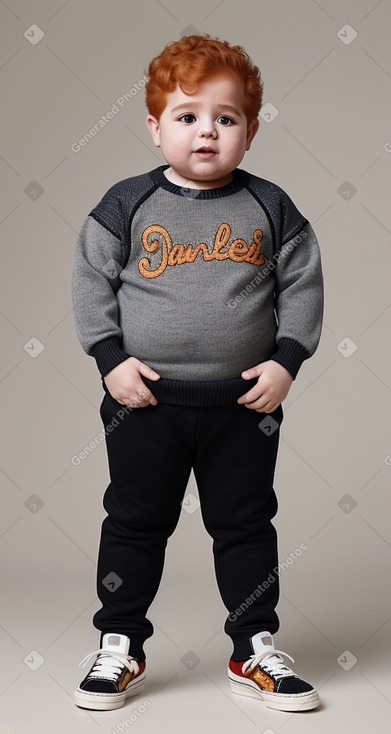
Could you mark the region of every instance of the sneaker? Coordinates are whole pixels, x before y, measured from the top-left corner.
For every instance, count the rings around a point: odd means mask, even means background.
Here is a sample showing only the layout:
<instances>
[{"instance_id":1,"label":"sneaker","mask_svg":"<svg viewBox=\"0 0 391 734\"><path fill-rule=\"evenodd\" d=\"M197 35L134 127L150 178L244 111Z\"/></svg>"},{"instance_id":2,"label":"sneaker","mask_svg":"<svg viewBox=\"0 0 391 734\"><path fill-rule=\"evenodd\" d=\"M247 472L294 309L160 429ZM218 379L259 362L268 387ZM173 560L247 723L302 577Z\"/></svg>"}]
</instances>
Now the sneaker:
<instances>
[{"instance_id":1,"label":"sneaker","mask_svg":"<svg viewBox=\"0 0 391 734\"><path fill-rule=\"evenodd\" d=\"M130 643L129 637L119 634L106 633L103 636L101 649L92 652L84 657L79 666L84 667L96 657L96 660L89 672L74 693L74 701L79 707L97 710L110 710L122 707L127 697L136 695L142 692L144 686L146 661L140 662L128 654Z\"/></svg>"},{"instance_id":2,"label":"sneaker","mask_svg":"<svg viewBox=\"0 0 391 734\"><path fill-rule=\"evenodd\" d=\"M281 651L275 649L272 636L267 630L252 636L251 641L254 654L246 661L237 662L230 658L228 672L232 693L244 695L263 700L267 707L283 711L300 711L312 709L318 706L320 701L318 692L308 683L297 676L290 668L285 665L281 654L294 662L293 658Z\"/></svg>"}]
</instances>

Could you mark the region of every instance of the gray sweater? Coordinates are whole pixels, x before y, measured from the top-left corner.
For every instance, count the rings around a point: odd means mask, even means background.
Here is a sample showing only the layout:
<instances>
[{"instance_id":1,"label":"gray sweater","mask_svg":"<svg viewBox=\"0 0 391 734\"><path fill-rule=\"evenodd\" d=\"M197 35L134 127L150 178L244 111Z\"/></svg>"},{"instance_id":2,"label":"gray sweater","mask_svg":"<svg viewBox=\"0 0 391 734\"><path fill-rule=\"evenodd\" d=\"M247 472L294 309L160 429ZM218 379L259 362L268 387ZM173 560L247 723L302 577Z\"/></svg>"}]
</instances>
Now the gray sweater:
<instances>
[{"instance_id":1,"label":"gray sweater","mask_svg":"<svg viewBox=\"0 0 391 734\"><path fill-rule=\"evenodd\" d=\"M238 168L234 170L231 183L216 189L188 189L171 183L163 172L169 165L161 165L152 171L123 180L113 185L85 219L76 242L72 279L72 295L75 330L84 351L94 357L102 377L130 356L134 356L160 373L160 381L142 379L159 401L204 407L232 403L257 382L239 377L242 371L270 359L282 364L295 379L302 362L314 354L320 340L323 312L323 278L318 241L310 223L298 210L288 195L278 185Z\"/></svg>"}]
</instances>

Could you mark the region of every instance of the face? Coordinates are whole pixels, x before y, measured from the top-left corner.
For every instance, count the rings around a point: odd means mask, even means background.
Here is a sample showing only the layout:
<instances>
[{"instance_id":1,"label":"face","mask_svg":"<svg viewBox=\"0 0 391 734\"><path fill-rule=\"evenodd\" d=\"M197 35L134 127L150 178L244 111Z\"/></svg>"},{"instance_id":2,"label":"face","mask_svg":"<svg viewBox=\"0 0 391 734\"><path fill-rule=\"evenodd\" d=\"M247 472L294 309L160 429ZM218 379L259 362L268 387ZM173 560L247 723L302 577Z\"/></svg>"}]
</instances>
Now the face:
<instances>
[{"instance_id":1,"label":"face","mask_svg":"<svg viewBox=\"0 0 391 734\"><path fill-rule=\"evenodd\" d=\"M241 83L237 78L223 71L199 84L195 94L187 95L178 87L167 95L167 103L159 121L149 114L146 121L156 147L161 147L163 156L171 168L176 183L189 186L193 181L197 186L203 181L205 189L224 185L232 180L232 172L240 163L250 146L259 126L259 120L255 119L248 125L242 106L243 90ZM208 152L201 152L206 148Z\"/></svg>"}]
</instances>

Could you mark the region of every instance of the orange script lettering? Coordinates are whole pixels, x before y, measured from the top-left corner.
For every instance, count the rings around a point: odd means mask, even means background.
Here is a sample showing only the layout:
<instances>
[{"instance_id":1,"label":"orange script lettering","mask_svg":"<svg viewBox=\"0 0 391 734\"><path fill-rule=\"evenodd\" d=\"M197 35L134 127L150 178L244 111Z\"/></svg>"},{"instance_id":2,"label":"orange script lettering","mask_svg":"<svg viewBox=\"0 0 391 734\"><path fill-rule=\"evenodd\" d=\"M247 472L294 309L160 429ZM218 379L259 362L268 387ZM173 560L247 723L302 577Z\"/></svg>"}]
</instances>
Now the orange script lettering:
<instances>
[{"instance_id":1,"label":"orange script lettering","mask_svg":"<svg viewBox=\"0 0 391 734\"><path fill-rule=\"evenodd\" d=\"M142 276L148 278L155 278L162 274L168 266L173 266L194 262L200 252L205 263L214 260L224 260L228 258L236 262L247 262L258 266L263 264L266 260L265 256L260 254L263 232L259 229L254 230L253 239L249 247L245 240L238 238L229 243L231 232L230 224L222 223L218 229L214 241L213 248L210 253L205 242L197 245L189 244L185 247L182 243L173 245L169 234L165 228L159 225L151 225L145 229L142 235L142 243L146 252L155 253L161 250L161 258L160 265L152 270L150 260L146 257L141 258L138 264L139 271Z\"/></svg>"}]
</instances>

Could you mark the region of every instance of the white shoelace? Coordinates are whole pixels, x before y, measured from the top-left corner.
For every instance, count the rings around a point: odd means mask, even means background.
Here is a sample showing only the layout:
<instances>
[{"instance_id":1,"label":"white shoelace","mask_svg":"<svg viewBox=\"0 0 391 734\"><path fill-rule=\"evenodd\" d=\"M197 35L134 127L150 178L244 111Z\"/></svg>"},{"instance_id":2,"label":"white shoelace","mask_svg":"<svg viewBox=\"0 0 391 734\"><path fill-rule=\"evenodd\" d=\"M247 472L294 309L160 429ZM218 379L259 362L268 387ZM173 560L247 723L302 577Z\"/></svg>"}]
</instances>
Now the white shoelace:
<instances>
[{"instance_id":1,"label":"white shoelace","mask_svg":"<svg viewBox=\"0 0 391 734\"><path fill-rule=\"evenodd\" d=\"M85 667L94 657L98 656L89 676L90 677L104 677L115 681L121 672L125 665L131 673L137 674L140 670L136 659L131 656L118 652L107 651L99 649L86 655L79 664L81 668Z\"/></svg>"},{"instance_id":2,"label":"white shoelace","mask_svg":"<svg viewBox=\"0 0 391 734\"><path fill-rule=\"evenodd\" d=\"M243 664L242 671L244 674L248 667L255 668L262 661L262 666L266 671L271 673L275 677L285 677L295 675L291 669L285 665L280 655L283 655L288 658L294 663L294 660L291 656L284 652L279 650L266 650L258 654L250 656L250 659Z\"/></svg>"}]
</instances>

